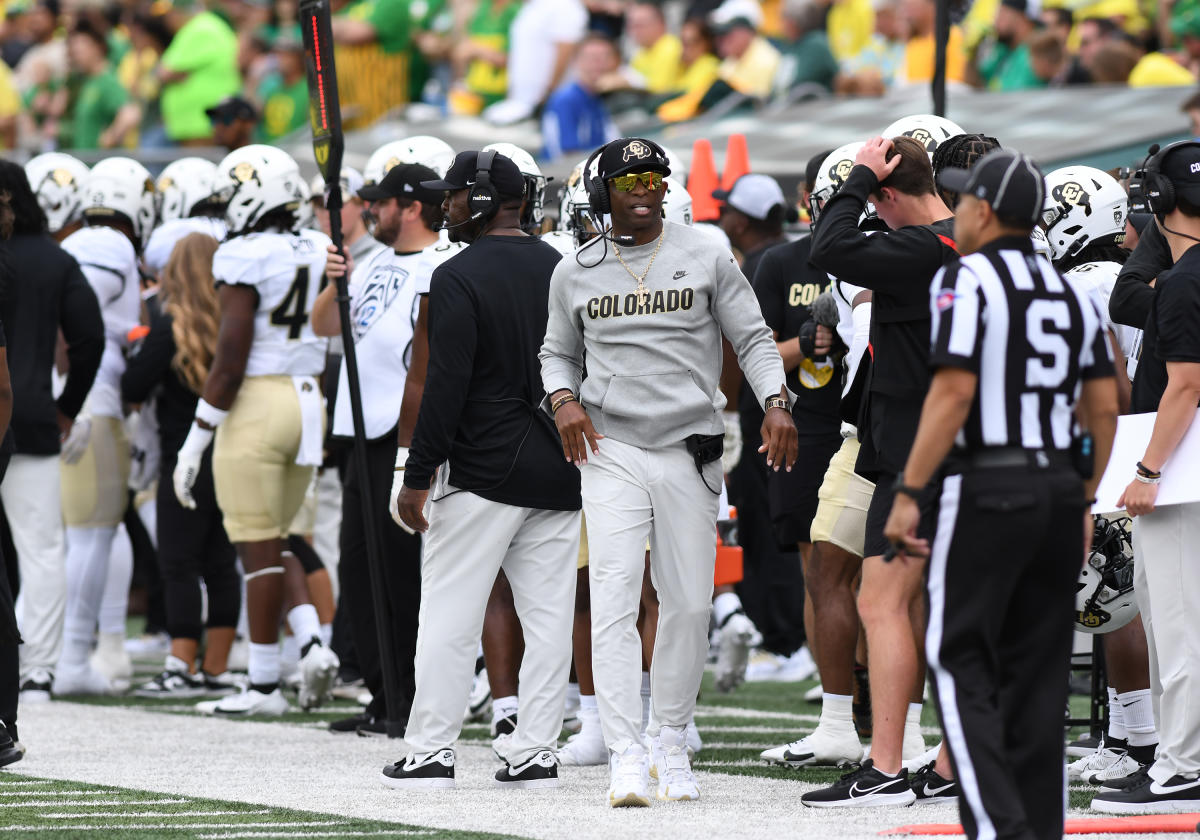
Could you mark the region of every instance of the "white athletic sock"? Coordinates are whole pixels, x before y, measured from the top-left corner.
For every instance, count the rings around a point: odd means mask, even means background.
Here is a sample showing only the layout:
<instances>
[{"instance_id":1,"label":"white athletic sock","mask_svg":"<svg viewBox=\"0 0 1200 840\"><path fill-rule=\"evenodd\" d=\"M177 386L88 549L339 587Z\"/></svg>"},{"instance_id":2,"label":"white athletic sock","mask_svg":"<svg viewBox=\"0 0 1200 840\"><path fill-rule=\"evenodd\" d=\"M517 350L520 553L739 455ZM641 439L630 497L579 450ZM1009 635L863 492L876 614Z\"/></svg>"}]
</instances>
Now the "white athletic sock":
<instances>
[{"instance_id":1,"label":"white athletic sock","mask_svg":"<svg viewBox=\"0 0 1200 840\"><path fill-rule=\"evenodd\" d=\"M132 579L134 562L132 544L123 524L118 527L111 543L104 591L100 602L98 616L99 631L103 634L125 636L130 586Z\"/></svg>"},{"instance_id":2,"label":"white athletic sock","mask_svg":"<svg viewBox=\"0 0 1200 840\"><path fill-rule=\"evenodd\" d=\"M581 725L580 734L575 737L599 740L604 740L600 720L597 700L595 695L580 695L580 704L578 714Z\"/></svg>"},{"instance_id":3,"label":"white athletic sock","mask_svg":"<svg viewBox=\"0 0 1200 840\"><path fill-rule=\"evenodd\" d=\"M564 714L577 713L580 706L580 693L578 683L570 682L568 684L564 707Z\"/></svg>"},{"instance_id":4,"label":"white athletic sock","mask_svg":"<svg viewBox=\"0 0 1200 840\"><path fill-rule=\"evenodd\" d=\"M254 685L263 685L278 684L280 676L280 649L278 644L258 644L251 642L249 646L248 659L248 671L250 683Z\"/></svg>"},{"instance_id":5,"label":"white athletic sock","mask_svg":"<svg viewBox=\"0 0 1200 840\"><path fill-rule=\"evenodd\" d=\"M642 711L641 732L646 733L650 725L651 711L651 680L649 672L642 672L642 684L641 689Z\"/></svg>"},{"instance_id":6,"label":"white athletic sock","mask_svg":"<svg viewBox=\"0 0 1200 840\"><path fill-rule=\"evenodd\" d=\"M906 730L913 729L919 733L921 722L921 718L923 707L923 703L910 703L906 714L905 725Z\"/></svg>"},{"instance_id":7,"label":"white athletic sock","mask_svg":"<svg viewBox=\"0 0 1200 840\"><path fill-rule=\"evenodd\" d=\"M307 645L310 640L315 637L320 638L321 627L316 609L312 604L301 604L292 608L287 614L288 624L300 647Z\"/></svg>"},{"instance_id":8,"label":"white athletic sock","mask_svg":"<svg viewBox=\"0 0 1200 840\"><path fill-rule=\"evenodd\" d=\"M1159 738L1155 722L1150 688L1117 694L1117 706L1121 709L1129 745L1135 747L1152 745L1158 743Z\"/></svg>"},{"instance_id":9,"label":"white athletic sock","mask_svg":"<svg viewBox=\"0 0 1200 840\"><path fill-rule=\"evenodd\" d=\"M1107 733L1107 738L1124 741L1128 739L1128 732L1126 728L1124 710L1119 701L1117 691L1111 686L1108 690L1108 705L1109 721Z\"/></svg>"},{"instance_id":10,"label":"white athletic sock","mask_svg":"<svg viewBox=\"0 0 1200 840\"><path fill-rule=\"evenodd\" d=\"M580 694L579 701L580 715L581 719L586 715L590 715L594 713L598 720L598 702L595 695L586 695Z\"/></svg>"},{"instance_id":11,"label":"white athletic sock","mask_svg":"<svg viewBox=\"0 0 1200 840\"><path fill-rule=\"evenodd\" d=\"M281 661L288 666L289 672L294 672L298 665L300 657L300 645L296 635L284 635L282 645Z\"/></svg>"},{"instance_id":12,"label":"white athletic sock","mask_svg":"<svg viewBox=\"0 0 1200 840\"><path fill-rule=\"evenodd\" d=\"M332 624L321 624L319 630L319 637L322 644L327 647L331 647L333 629Z\"/></svg>"},{"instance_id":13,"label":"white athletic sock","mask_svg":"<svg viewBox=\"0 0 1200 840\"><path fill-rule=\"evenodd\" d=\"M716 626L720 627L730 615L742 609L742 604L738 595L732 592L725 592L716 596L713 602L713 615Z\"/></svg>"},{"instance_id":14,"label":"white athletic sock","mask_svg":"<svg viewBox=\"0 0 1200 840\"><path fill-rule=\"evenodd\" d=\"M825 693L822 698L822 707L818 726L836 729L853 731L852 702L852 696Z\"/></svg>"},{"instance_id":15,"label":"white athletic sock","mask_svg":"<svg viewBox=\"0 0 1200 840\"><path fill-rule=\"evenodd\" d=\"M86 666L93 636L96 629L100 605L104 593L110 549L115 528L66 528L67 546L65 562L66 567L67 597L64 624L64 642L61 663L69 667Z\"/></svg>"},{"instance_id":16,"label":"white athletic sock","mask_svg":"<svg viewBox=\"0 0 1200 840\"><path fill-rule=\"evenodd\" d=\"M519 709L518 696L506 696L508 697L494 698L492 702L493 714L493 721L499 720L505 717L518 714Z\"/></svg>"}]
</instances>

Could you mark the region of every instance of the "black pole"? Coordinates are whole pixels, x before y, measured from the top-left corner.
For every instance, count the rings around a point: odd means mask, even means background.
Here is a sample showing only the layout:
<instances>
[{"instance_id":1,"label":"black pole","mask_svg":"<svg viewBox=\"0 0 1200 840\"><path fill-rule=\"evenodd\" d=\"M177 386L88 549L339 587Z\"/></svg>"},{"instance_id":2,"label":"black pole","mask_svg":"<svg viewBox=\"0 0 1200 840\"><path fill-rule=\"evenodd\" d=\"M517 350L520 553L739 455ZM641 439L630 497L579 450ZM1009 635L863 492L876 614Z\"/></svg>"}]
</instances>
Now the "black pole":
<instances>
[{"instance_id":1,"label":"black pole","mask_svg":"<svg viewBox=\"0 0 1200 840\"><path fill-rule=\"evenodd\" d=\"M390 606L385 597L383 561L376 523L378 514L371 486L359 374L349 306L348 279L344 274L336 279L337 300L350 400L354 437L353 453L362 501L362 526L365 531L367 555L385 698L387 736L394 738L404 736L399 708L400 687L392 643ZM301 26L305 45L314 154L328 189L326 204L329 213L331 238L339 253L344 255L340 220L343 200L339 183L344 140L337 97L337 84L328 0L303 0L300 5Z\"/></svg>"},{"instance_id":2,"label":"black pole","mask_svg":"<svg viewBox=\"0 0 1200 840\"><path fill-rule=\"evenodd\" d=\"M950 17L949 0L937 0L935 24L935 58L932 82L933 113L940 117L946 117L946 73L947 53L950 30Z\"/></svg>"}]
</instances>

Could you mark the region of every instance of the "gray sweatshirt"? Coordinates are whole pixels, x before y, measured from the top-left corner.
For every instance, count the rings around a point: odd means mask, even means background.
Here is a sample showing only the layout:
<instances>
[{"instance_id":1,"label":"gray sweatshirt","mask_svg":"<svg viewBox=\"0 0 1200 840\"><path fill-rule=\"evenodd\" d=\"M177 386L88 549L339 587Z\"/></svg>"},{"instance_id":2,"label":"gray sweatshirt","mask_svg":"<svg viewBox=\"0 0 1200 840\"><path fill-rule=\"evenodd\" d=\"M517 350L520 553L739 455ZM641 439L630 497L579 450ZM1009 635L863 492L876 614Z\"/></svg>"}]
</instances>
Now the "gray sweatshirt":
<instances>
[{"instance_id":1,"label":"gray sweatshirt","mask_svg":"<svg viewBox=\"0 0 1200 840\"><path fill-rule=\"evenodd\" d=\"M722 410L727 402L719 388L722 359L721 333L728 337L759 402L779 393L785 382L783 364L752 289L731 253L704 232L666 221L666 237L644 283L651 295L639 305L635 278L622 266L609 242L607 256L595 267L582 267L573 254L562 258L551 279L547 332L540 354L543 385L548 395L564 388L578 394L596 429L601 435L647 449L677 444L692 434L724 434ZM638 274L645 270L658 239L646 245L620 248L627 265ZM583 249L579 258L587 266L602 258L605 242ZM582 380L585 354L588 378Z\"/></svg>"}]
</instances>

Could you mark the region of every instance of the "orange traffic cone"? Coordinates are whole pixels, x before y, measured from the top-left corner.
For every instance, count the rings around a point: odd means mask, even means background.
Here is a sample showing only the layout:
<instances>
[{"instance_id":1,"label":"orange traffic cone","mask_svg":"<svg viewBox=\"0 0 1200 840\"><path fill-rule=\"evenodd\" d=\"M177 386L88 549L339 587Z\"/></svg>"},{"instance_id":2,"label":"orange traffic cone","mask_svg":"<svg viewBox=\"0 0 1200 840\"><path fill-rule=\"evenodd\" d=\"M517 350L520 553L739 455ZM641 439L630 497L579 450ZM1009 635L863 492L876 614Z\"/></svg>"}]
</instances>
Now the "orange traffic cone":
<instances>
[{"instance_id":1,"label":"orange traffic cone","mask_svg":"<svg viewBox=\"0 0 1200 840\"><path fill-rule=\"evenodd\" d=\"M732 134L728 139L724 169L721 181L721 189L727 191L731 189L738 178L751 171L750 166L746 136L742 134Z\"/></svg>"},{"instance_id":2,"label":"orange traffic cone","mask_svg":"<svg viewBox=\"0 0 1200 840\"><path fill-rule=\"evenodd\" d=\"M687 188L693 202L693 219L698 222L715 222L720 216L720 204L712 195L719 185L711 142L707 139L699 139L694 142L692 159Z\"/></svg>"}]
</instances>

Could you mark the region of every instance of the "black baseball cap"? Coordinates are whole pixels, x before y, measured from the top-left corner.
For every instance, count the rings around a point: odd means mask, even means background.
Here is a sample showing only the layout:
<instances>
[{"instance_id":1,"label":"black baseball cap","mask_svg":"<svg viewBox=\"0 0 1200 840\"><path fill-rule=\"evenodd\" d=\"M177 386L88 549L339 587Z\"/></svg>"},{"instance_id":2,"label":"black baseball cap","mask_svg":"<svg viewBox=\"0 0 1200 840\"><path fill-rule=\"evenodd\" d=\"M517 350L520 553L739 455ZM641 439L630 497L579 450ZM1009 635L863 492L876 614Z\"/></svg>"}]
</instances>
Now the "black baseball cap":
<instances>
[{"instance_id":1,"label":"black baseball cap","mask_svg":"<svg viewBox=\"0 0 1200 840\"><path fill-rule=\"evenodd\" d=\"M1158 172L1172 183L1177 196L1184 198L1193 204L1200 204L1200 142L1185 141L1165 149L1157 165Z\"/></svg>"},{"instance_id":2,"label":"black baseball cap","mask_svg":"<svg viewBox=\"0 0 1200 840\"><path fill-rule=\"evenodd\" d=\"M623 138L609 143L600 156L597 170L605 180L632 172L657 172L665 176L671 175L671 171L667 158L660 152L658 147L640 138Z\"/></svg>"},{"instance_id":3,"label":"black baseball cap","mask_svg":"<svg viewBox=\"0 0 1200 840\"><path fill-rule=\"evenodd\" d=\"M420 186L431 191L441 192L467 189L475 184L478 168L479 151L472 150L459 152L443 179L422 181ZM509 157L496 153L488 170L491 183L499 196L510 198L523 198L525 194L525 179L517 166Z\"/></svg>"},{"instance_id":4,"label":"black baseball cap","mask_svg":"<svg viewBox=\"0 0 1200 840\"><path fill-rule=\"evenodd\" d=\"M241 96L235 95L226 98L205 110L205 114L212 120L225 120L230 121L238 119L256 120L258 115L254 105Z\"/></svg>"},{"instance_id":5,"label":"black baseball cap","mask_svg":"<svg viewBox=\"0 0 1200 840\"><path fill-rule=\"evenodd\" d=\"M1036 224L1043 210L1045 187L1043 173L1029 157L1021 153L1001 148L993 150L976 162L970 170L955 168L944 169L937 177L938 184L945 189L964 195L968 194L991 205L994 212L1009 219Z\"/></svg>"},{"instance_id":6,"label":"black baseball cap","mask_svg":"<svg viewBox=\"0 0 1200 840\"><path fill-rule=\"evenodd\" d=\"M429 167L414 163L396 165L389 170L380 182L360 188L357 193L358 197L367 201L378 201L393 197L411 199L427 204L441 205L444 191L427 188L424 184L437 179L437 173Z\"/></svg>"}]
</instances>

